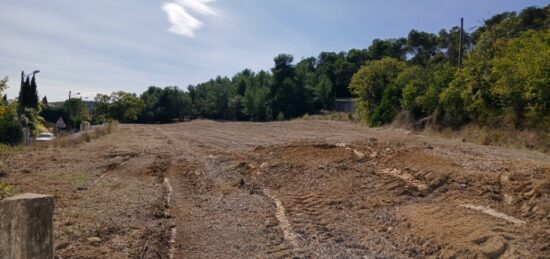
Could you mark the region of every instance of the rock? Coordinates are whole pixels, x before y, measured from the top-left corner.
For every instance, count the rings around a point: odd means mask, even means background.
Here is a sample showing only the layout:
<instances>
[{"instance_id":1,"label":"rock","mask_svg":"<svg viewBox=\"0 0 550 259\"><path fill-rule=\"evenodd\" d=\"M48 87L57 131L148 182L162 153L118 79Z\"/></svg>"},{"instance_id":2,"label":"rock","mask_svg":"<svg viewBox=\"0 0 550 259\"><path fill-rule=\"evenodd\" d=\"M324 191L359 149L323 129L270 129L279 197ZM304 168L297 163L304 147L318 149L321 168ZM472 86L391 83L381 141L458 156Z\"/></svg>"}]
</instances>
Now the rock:
<instances>
[{"instance_id":1,"label":"rock","mask_svg":"<svg viewBox=\"0 0 550 259\"><path fill-rule=\"evenodd\" d=\"M483 254L489 258L494 259L499 258L505 252L507 248L507 244L504 239L504 238L499 236L497 237L491 238L484 243L482 245L480 249Z\"/></svg>"},{"instance_id":2,"label":"rock","mask_svg":"<svg viewBox=\"0 0 550 259\"><path fill-rule=\"evenodd\" d=\"M95 237L90 237L87 239L88 241L89 242L93 245L97 245L101 242L101 238L94 236Z\"/></svg>"},{"instance_id":3,"label":"rock","mask_svg":"<svg viewBox=\"0 0 550 259\"><path fill-rule=\"evenodd\" d=\"M512 204L514 200L514 199L511 195L505 194L504 195L504 202L508 205Z\"/></svg>"}]
</instances>

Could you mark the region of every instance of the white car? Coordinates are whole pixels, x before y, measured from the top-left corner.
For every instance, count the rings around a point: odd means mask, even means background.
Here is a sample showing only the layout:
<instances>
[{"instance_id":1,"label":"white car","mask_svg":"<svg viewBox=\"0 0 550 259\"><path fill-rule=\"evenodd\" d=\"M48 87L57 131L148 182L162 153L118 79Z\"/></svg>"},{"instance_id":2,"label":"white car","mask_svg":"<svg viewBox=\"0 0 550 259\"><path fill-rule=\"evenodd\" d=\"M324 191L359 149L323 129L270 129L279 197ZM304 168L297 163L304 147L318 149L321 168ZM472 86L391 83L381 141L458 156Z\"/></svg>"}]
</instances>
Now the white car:
<instances>
[{"instance_id":1,"label":"white car","mask_svg":"<svg viewBox=\"0 0 550 259\"><path fill-rule=\"evenodd\" d=\"M55 137L53 133L40 133L36 139L34 140L39 141L50 141L55 139Z\"/></svg>"}]
</instances>

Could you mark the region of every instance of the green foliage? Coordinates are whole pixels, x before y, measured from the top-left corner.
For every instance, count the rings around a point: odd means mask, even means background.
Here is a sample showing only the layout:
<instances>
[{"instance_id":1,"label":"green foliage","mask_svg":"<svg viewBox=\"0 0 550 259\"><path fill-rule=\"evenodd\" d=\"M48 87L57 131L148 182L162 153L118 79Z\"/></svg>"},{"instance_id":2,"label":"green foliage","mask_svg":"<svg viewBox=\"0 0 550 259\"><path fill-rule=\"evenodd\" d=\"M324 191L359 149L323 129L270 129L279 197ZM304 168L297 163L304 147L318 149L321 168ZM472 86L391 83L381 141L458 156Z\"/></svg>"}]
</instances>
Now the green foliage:
<instances>
[{"instance_id":1,"label":"green foliage","mask_svg":"<svg viewBox=\"0 0 550 259\"><path fill-rule=\"evenodd\" d=\"M461 96L460 88L456 85L452 85L443 91L439 97L439 104L437 108L436 115L436 120L442 124L456 128L462 125L468 121L466 110L464 108L464 102Z\"/></svg>"},{"instance_id":2,"label":"green foliage","mask_svg":"<svg viewBox=\"0 0 550 259\"><path fill-rule=\"evenodd\" d=\"M192 106L191 98L187 95L180 89L176 87L166 87L162 92L159 97L158 102L156 106L157 114L157 119L161 122L179 121L183 121L187 117L191 116Z\"/></svg>"},{"instance_id":3,"label":"green foliage","mask_svg":"<svg viewBox=\"0 0 550 259\"><path fill-rule=\"evenodd\" d=\"M362 68L354 75L350 84L350 90L357 96L356 101L357 110L363 122L367 122L370 126L376 126L387 122L391 120L399 107L399 103L401 96L402 87L396 82L396 78L406 68L406 63L393 58L385 58L381 60L372 62Z\"/></svg>"},{"instance_id":4,"label":"green foliage","mask_svg":"<svg viewBox=\"0 0 550 259\"><path fill-rule=\"evenodd\" d=\"M8 83L8 78L6 75L4 78L0 80L0 95L4 93L3 92L8 88L7 81Z\"/></svg>"},{"instance_id":5,"label":"green foliage","mask_svg":"<svg viewBox=\"0 0 550 259\"><path fill-rule=\"evenodd\" d=\"M2 106L3 110L2 114L0 114L0 143L11 145L15 145L21 143L23 139L23 134L22 129L17 117L17 108L16 103L12 103L6 106Z\"/></svg>"},{"instance_id":6,"label":"green foliage","mask_svg":"<svg viewBox=\"0 0 550 259\"><path fill-rule=\"evenodd\" d=\"M305 89L303 85L299 83L296 77L296 73L295 66L292 64L293 60L293 56L285 54L281 54L274 58L275 65L272 71L273 75L273 79L270 90L271 105L273 117L279 117L280 112L287 118L295 117L305 113L305 106L303 101L305 97Z\"/></svg>"},{"instance_id":7,"label":"green foliage","mask_svg":"<svg viewBox=\"0 0 550 259\"><path fill-rule=\"evenodd\" d=\"M72 127L79 127L82 121L90 121L91 118L88 107L85 102L84 102L79 98L72 98L67 100L63 104L63 108L68 115L67 118L62 118Z\"/></svg>"},{"instance_id":8,"label":"green foliage","mask_svg":"<svg viewBox=\"0 0 550 259\"><path fill-rule=\"evenodd\" d=\"M67 123L71 121L71 118L69 112L67 112L64 106L46 106L41 110L40 115L41 116L48 122L55 123L61 117Z\"/></svg>"},{"instance_id":9,"label":"green foliage","mask_svg":"<svg viewBox=\"0 0 550 259\"><path fill-rule=\"evenodd\" d=\"M409 33L407 40L407 46L409 53L414 57L409 61L414 64L424 65L429 63L431 59L435 56L438 50L437 46L437 37L435 34L413 30L412 29Z\"/></svg>"},{"instance_id":10,"label":"green foliage","mask_svg":"<svg viewBox=\"0 0 550 259\"><path fill-rule=\"evenodd\" d=\"M327 109L327 110L331 108L334 102L334 95L332 94L332 90L333 86L331 81L330 80L327 76L321 76L318 83L316 85L314 89L315 97L315 102L319 104L322 109Z\"/></svg>"},{"instance_id":11,"label":"green foliage","mask_svg":"<svg viewBox=\"0 0 550 259\"><path fill-rule=\"evenodd\" d=\"M455 68L445 63L441 64L436 64L426 67L414 66L408 67L399 75L397 80L399 84L403 86L403 95L401 104L404 109L409 110L412 114L418 118L431 114L437 109L439 102L439 96L443 89L447 88L454 76Z\"/></svg>"},{"instance_id":12,"label":"green foliage","mask_svg":"<svg viewBox=\"0 0 550 259\"><path fill-rule=\"evenodd\" d=\"M14 185L8 183L2 182L0 182L0 199L3 199L13 195L16 193L16 189Z\"/></svg>"},{"instance_id":13,"label":"green foliage","mask_svg":"<svg viewBox=\"0 0 550 259\"><path fill-rule=\"evenodd\" d=\"M520 37L511 40L505 44L502 49L491 62L490 78L494 79L489 90L491 94L500 107L508 108L512 109L517 119L526 118L526 123L530 126L550 126L539 123L547 122L550 118L550 29L540 31L529 31L522 33ZM522 121L516 121L517 124Z\"/></svg>"},{"instance_id":14,"label":"green foliage","mask_svg":"<svg viewBox=\"0 0 550 259\"><path fill-rule=\"evenodd\" d=\"M138 97L134 94L128 93L122 91L112 92L110 98L109 113L110 117L117 120L121 122L132 122L136 121L144 106L144 102Z\"/></svg>"},{"instance_id":15,"label":"green foliage","mask_svg":"<svg viewBox=\"0 0 550 259\"><path fill-rule=\"evenodd\" d=\"M28 76L24 79L24 81L22 77L20 92L18 99L19 101L20 110L22 111L26 108L29 108L38 109L38 105L39 101L38 97L37 86L36 81L34 73L31 80Z\"/></svg>"},{"instance_id":16,"label":"green foliage","mask_svg":"<svg viewBox=\"0 0 550 259\"><path fill-rule=\"evenodd\" d=\"M95 96L94 100L95 104L94 105L93 118L93 122L96 124L101 124L106 122L112 119L111 116L111 110L110 112L111 104L111 96L99 93Z\"/></svg>"}]
</instances>

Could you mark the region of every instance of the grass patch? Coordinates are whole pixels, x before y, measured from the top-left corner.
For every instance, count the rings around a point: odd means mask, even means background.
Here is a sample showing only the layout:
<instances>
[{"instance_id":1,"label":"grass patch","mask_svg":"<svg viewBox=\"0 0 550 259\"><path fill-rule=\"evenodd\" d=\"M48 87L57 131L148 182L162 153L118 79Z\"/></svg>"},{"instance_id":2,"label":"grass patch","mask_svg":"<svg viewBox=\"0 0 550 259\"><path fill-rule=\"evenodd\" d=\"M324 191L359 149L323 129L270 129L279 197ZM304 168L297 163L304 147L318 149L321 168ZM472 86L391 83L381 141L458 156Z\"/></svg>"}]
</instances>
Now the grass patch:
<instances>
[{"instance_id":1,"label":"grass patch","mask_svg":"<svg viewBox=\"0 0 550 259\"><path fill-rule=\"evenodd\" d=\"M14 146L3 144L0 143L0 158L4 157L2 156L7 156L15 153L21 150L22 150L22 146Z\"/></svg>"},{"instance_id":2,"label":"grass patch","mask_svg":"<svg viewBox=\"0 0 550 259\"><path fill-rule=\"evenodd\" d=\"M8 197L14 195L16 192L16 186L8 183L0 182L0 200L1 200Z\"/></svg>"},{"instance_id":3,"label":"grass patch","mask_svg":"<svg viewBox=\"0 0 550 259\"><path fill-rule=\"evenodd\" d=\"M356 113L334 112L321 112L320 114L316 114L312 115L307 114L298 119L305 120L325 120L342 121L353 122L357 122L359 121L359 117Z\"/></svg>"}]
</instances>

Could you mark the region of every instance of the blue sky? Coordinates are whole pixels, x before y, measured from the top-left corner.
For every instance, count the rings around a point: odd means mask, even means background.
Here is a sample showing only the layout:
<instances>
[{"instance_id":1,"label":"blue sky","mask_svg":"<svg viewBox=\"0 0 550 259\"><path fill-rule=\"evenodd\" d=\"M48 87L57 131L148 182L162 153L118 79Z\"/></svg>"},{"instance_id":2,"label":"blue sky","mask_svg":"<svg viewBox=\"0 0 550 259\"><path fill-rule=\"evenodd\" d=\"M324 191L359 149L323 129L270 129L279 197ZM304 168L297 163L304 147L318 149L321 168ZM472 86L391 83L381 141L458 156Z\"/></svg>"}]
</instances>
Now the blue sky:
<instances>
[{"instance_id":1,"label":"blue sky","mask_svg":"<svg viewBox=\"0 0 550 259\"><path fill-rule=\"evenodd\" d=\"M387 0L383 1L357 0L190 0L115 0L76 1L72 0L1 0L0 5L0 76L10 76L8 95L12 99L18 94L21 69L30 72L38 68L42 72L37 77L40 96L47 95L50 101L66 99L69 91L93 98L97 92L108 93L118 90L141 93L150 85L164 86L176 85L182 88L205 81L217 75L231 76L245 68L256 70L271 68L273 56L281 53L293 54L296 58L316 56L322 51L337 51L368 47L373 39L405 36L412 29L434 32L457 25L461 16L465 17L465 28L475 27L494 14L504 11L517 11L530 5L545 6L549 1L476 0L456 1L426 0Z\"/></svg>"}]
</instances>

